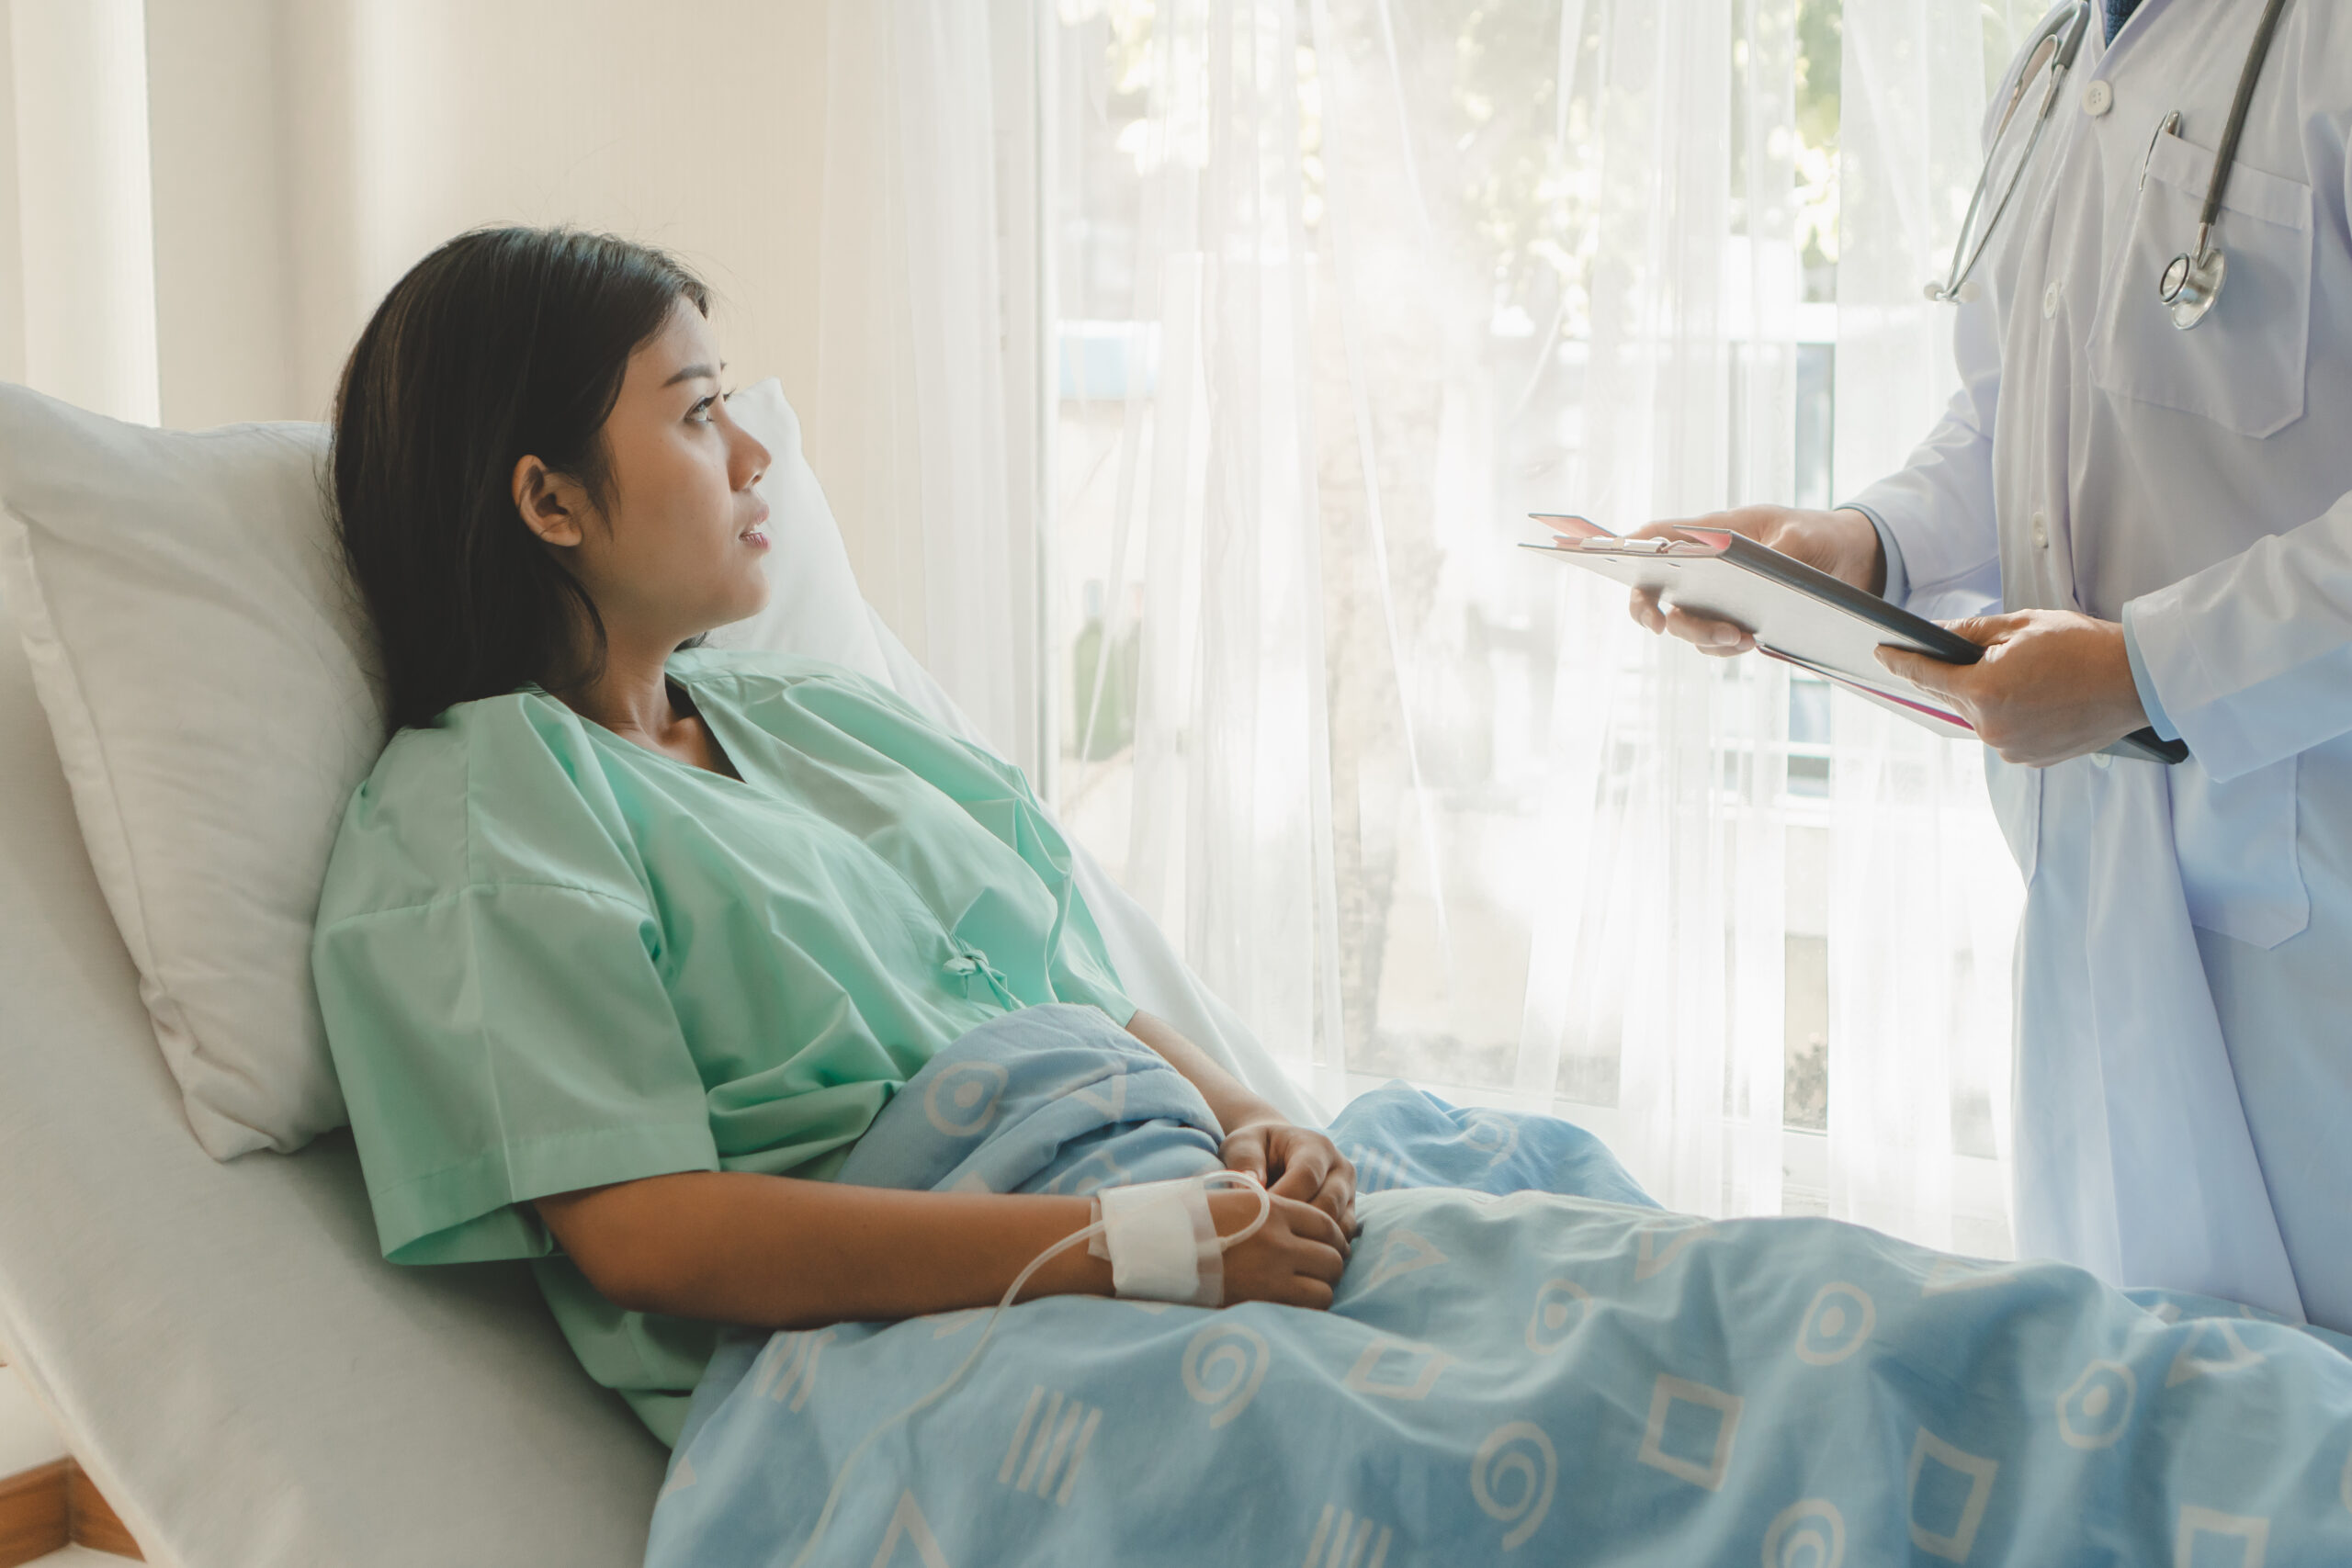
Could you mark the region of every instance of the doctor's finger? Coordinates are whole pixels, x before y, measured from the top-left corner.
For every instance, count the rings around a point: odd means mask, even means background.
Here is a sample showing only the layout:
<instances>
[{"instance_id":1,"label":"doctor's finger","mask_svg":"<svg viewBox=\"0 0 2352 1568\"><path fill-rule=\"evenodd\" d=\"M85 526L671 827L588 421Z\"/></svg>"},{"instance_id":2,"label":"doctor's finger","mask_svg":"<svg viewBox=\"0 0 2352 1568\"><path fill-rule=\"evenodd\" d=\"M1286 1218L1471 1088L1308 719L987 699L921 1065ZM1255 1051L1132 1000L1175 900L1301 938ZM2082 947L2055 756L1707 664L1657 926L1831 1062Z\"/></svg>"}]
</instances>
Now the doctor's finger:
<instances>
[{"instance_id":1,"label":"doctor's finger","mask_svg":"<svg viewBox=\"0 0 2352 1568\"><path fill-rule=\"evenodd\" d=\"M1636 589L1630 597L1629 613L1636 624L1654 633L1662 633L1667 626L1656 592L1649 590Z\"/></svg>"},{"instance_id":2,"label":"doctor's finger","mask_svg":"<svg viewBox=\"0 0 2352 1568\"><path fill-rule=\"evenodd\" d=\"M2017 612L1977 616L1964 617L1940 623L1945 628L1972 642L1987 647L2015 634L2029 621L2027 616Z\"/></svg>"},{"instance_id":3,"label":"doctor's finger","mask_svg":"<svg viewBox=\"0 0 2352 1568\"><path fill-rule=\"evenodd\" d=\"M1698 615L1669 605L1664 611L1665 629L1670 634L1695 646L1702 652L1720 657L1728 657L1752 650L1755 646L1753 637L1746 629L1726 621Z\"/></svg>"},{"instance_id":4,"label":"doctor's finger","mask_svg":"<svg viewBox=\"0 0 2352 1568\"><path fill-rule=\"evenodd\" d=\"M1962 667L1946 663L1910 650L1882 646L1875 650L1879 662L1891 672L1928 693L1946 697L1953 695L1953 678Z\"/></svg>"}]
</instances>

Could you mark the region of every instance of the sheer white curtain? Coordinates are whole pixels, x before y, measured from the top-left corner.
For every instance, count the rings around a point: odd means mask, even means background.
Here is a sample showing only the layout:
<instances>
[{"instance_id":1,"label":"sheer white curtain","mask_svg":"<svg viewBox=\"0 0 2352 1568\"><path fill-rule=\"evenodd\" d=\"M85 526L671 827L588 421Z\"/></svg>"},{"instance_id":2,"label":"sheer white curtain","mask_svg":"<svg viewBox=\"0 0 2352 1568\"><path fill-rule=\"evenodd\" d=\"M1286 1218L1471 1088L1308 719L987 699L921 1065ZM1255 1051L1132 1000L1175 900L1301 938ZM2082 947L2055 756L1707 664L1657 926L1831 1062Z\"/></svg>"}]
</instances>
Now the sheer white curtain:
<instances>
[{"instance_id":1,"label":"sheer white curtain","mask_svg":"<svg viewBox=\"0 0 2352 1568\"><path fill-rule=\"evenodd\" d=\"M809 457L825 480L861 581L895 631L1000 750L1047 776L1039 683L1039 453L1034 199L1038 119L1034 62L1039 17L1032 0L875 0L829 8L824 186L820 211L817 392L805 418Z\"/></svg>"},{"instance_id":2,"label":"sheer white curtain","mask_svg":"<svg viewBox=\"0 0 2352 1568\"><path fill-rule=\"evenodd\" d=\"M1633 628L1619 593L1520 550L1528 510L1579 510L1611 525L1804 495L1860 484L1927 432L1944 389L1943 323L1918 299L1972 180L1990 23L1973 0L1846 0L1841 49L1831 6L1764 0L1045 0L1024 17L1000 5L989 27L1034 49L1042 203L1034 231L1012 222L999 159L997 252L961 280L888 279L883 293L979 285L1044 296L1046 549L1038 665L1058 808L1218 990L1329 1103L1396 1075L1462 1101L1547 1110L1594 1126L1666 1203L1702 1213L1835 1212L1936 1242L2001 1252L2008 941L2018 894L1966 750L1879 724L1875 713L1762 660L1712 661ZM954 104L919 101L905 63L881 109L903 147ZM970 215L972 190L881 170L886 198ZM932 615L931 663L994 668L988 639ZM893 0L888 26L953 39L949 0ZM923 549L990 547L998 525L975 503ZM937 144L948 168L1006 131L1001 70L988 130ZM941 370L910 367L901 401Z\"/></svg>"},{"instance_id":3,"label":"sheer white curtain","mask_svg":"<svg viewBox=\"0 0 2352 1568\"><path fill-rule=\"evenodd\" d=\"M1883 712L1844 704L1832 770L1834 810L1828 942L1835 1105L1828 1127L1831 1212L1937 1245L1998 1250L2007 1202L2009 971L2018 893L2010 858L1984 806L1981 751L1940 740ZM1951 364L1949 311L1923 299L1920 283L1949 251L1977 169L1987 38L2007 30L1973 0L1844 0L1838 370L1835 463L1841 495L1897 466L1939 416L1958 380ZM1977 613L1984 604L1958 599L1922 609L1945 616Z\"/></svg>"}]
</instances>

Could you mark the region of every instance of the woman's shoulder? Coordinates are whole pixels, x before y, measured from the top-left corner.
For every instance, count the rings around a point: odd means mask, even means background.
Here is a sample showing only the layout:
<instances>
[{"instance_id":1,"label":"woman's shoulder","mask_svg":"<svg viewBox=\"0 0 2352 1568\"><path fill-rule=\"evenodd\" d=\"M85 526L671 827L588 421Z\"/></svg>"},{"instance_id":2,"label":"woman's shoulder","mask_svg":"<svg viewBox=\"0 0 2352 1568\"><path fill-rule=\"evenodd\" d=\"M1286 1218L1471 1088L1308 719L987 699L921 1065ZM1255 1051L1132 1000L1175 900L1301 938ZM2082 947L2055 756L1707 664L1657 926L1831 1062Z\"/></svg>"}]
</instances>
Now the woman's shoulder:
<instances>
[{"instance_id":1,"label":"woman's shoulder","mask_svg":"<svg viewBox=\"0 0 2352 1568\"><path fill-rule=\"evenodd\" d=\"M699 679L727 681L749 689L790 687L812 682L866 691L880 689L879 683L846 666L807 655L761 649L707 645L675 651L667 664L672 672Z\"/></svg>"},{"instance_id":2,"label":"woman's shoulder","mask_svg":"<svg viewBox=\"0 0 2352 1568\"><path fill-rule=\"evenodd\" d=\"M694 682L698 689L718 690L746 720L782 738L810 719L855 733L932 732L936 725L887 683L842 665L804 655L763 649L702 647L675 653L668 665L672 672Z\"/></svg>"},{"instance_id":3,"label":"woman's shoulder","mask_svg":"<svg viewBox=\"0 0 2352 1568\"><path fill-rule=\"evenodd\" d=\"M534 687L453 705L427 724L395 732L345 806L322 891L320 920L431 901L471 886L526 881L582 886L585 891L634 895L639 887L628 853L613 841L621 826L607 777L580 717L560 701Z\"/></svg>"}]
</instances>

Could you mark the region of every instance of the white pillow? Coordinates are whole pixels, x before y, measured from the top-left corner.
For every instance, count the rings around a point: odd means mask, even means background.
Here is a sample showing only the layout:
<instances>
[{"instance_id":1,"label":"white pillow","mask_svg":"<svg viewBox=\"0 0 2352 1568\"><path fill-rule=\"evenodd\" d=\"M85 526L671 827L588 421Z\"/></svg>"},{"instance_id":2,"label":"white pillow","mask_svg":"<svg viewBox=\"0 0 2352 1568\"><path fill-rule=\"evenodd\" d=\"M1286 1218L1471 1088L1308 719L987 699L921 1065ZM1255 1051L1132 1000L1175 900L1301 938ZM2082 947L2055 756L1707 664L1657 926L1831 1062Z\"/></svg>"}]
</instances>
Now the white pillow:
<instances>
[{"instance_id":1,"label":"white pillow","mask_svg":"<svg viewBox=\"0 0 2352 1568\"><path fill-rule=\"evenodd\" d=\"M312 988L308 949L318 892L344 806L382 748L383 705L370 628L346 581L329 520L323 425L256 423L191 434L117 423L14 385L0 384L0 588L14 609L100 883L141 976L142 997L198 1142L218 1160L263 1147L291 1151L345 1119ZM796 649L888 680L889 670L780 387L773 378L736 393L729 410L773 454L762 491L771 507L773 602L762 615L712 640Z\"/></svg>"}]
</instances>

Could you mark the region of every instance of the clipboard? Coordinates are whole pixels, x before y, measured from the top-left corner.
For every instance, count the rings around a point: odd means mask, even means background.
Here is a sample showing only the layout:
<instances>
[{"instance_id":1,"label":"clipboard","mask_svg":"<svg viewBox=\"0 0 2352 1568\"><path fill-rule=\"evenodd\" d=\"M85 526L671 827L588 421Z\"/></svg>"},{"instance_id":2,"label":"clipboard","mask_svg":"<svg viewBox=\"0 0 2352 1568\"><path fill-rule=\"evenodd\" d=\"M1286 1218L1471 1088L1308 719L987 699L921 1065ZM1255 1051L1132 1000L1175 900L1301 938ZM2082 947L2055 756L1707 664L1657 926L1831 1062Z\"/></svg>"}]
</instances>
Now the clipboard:
<instances>
[{"instance_id":1,"label":"clipboard","mask_svg":"<svg viewBox=\"0 0 2352 1568\"><path fill-rule=\"evenodd\" d=\"M1655 591L1663 602L1750 629L1758 651L1816 675L1946 738L1974 739L1973 726L1928 694L1886 671L1873 656L1881 645L1906 649L1947 663L1964 665L1981 660L1983 649L1946 628L1738 534L1690 528L1659 538L1628 539L1573 515L1530 513L1556 533L1554 544L1522 544L1521 547L1554 555L1634 588ZM2107 754L2166 763L2183 762L2189 753L2185 742L2162 740L2152 728L2141 728L2105 749Z\"/></svg>"}]
</instances>

